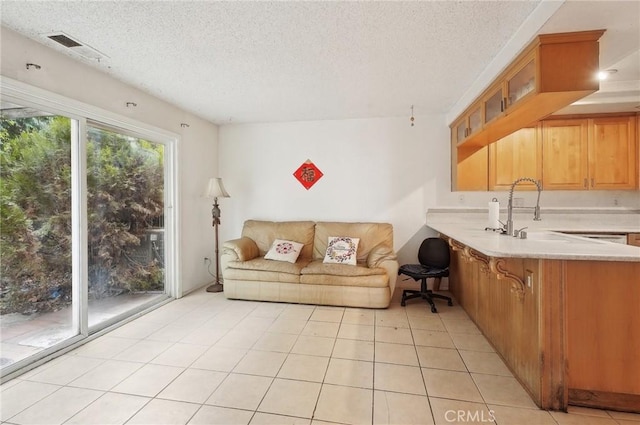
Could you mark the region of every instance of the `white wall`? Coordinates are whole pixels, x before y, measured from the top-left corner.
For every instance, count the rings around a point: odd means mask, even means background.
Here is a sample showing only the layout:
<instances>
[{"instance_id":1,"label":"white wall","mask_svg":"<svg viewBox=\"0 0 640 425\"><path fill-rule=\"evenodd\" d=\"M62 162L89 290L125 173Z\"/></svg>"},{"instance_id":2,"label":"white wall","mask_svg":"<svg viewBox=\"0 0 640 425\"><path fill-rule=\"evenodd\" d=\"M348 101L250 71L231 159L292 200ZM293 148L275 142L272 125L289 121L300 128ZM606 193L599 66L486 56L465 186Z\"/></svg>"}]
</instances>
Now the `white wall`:
<instances>
[{"instance_id":1,"label":"white wall","mask_svg":"<svg viewBox=\"0 0 640 425\"><path fill-rule=\"evenodd\" d=\"M443 115L417 117L415 126L411 127L408 117L327 121L227 125L220 127L220 174L232 198L221 200L222 215L221 240L239 237L245 219L367 221L390 222L394 227L395 248L402 258L406 251L407 260L413 260L419 243L428 232L424 225L426 208L436 205L436 185L449 185L448 149L448 132ZM308 191L293 176L293 172L309 158L325 175Z\"/></svg>"},{"instance_id":2,"label":"white wall","mask_svg":"<svg viewBox=\"0 0 640 425\"><path fill-rule=\"evenodd\" d=\"M116 80L104 73L81 63L3 27L0 31L0 48L1 54L0 75L115 113L132 118L142 123L175 133L179 138L177 147L178 157L179 232L180 280L184 294L213 280L202 263L204 257L213 257L213 234L211 229L210 206L201 196L209 177L217 175L217 126L170 104ZM40 70L26 70L26 63L35 63L41 66ZM135 102L138 106L134 109L126 108L126 102ZM180 123L189 123L189 128L181 128Z\"/></svg>"}]
</instances>

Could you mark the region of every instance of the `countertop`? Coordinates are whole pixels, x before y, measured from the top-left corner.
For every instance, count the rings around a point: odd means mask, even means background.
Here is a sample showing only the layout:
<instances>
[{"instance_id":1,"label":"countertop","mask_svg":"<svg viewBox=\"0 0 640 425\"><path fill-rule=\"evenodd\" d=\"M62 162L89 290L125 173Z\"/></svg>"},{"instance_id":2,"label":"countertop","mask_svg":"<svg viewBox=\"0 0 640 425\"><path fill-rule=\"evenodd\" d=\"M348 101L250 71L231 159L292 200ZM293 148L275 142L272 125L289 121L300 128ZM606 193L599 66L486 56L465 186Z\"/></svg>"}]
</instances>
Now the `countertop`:
<instances>
[{"instance_id":1,"label":"countertop","mask_svg":"<svg viewBox=\"0 0 640 425\"><path fill-rule=\"evenodd\" d=\"M436 208L427 211L427 226L462 243L487 256L507 258L529 258L573 260L640 262L640 247L589 239L571 235L553 233L550 235L542 233L549 231L556 232L605 233L621 234L632 233L640 233L640 211L620 209L583 209L579 210L561 209L541 210L542 221L534 221L532 212L513 212L514 228L519 229L526 226L530 236L526 239L520 239L485 230L488 213L486 209ZM506 221L506 211L501 211L500 220Z\"/></svg>"}]
</instances>

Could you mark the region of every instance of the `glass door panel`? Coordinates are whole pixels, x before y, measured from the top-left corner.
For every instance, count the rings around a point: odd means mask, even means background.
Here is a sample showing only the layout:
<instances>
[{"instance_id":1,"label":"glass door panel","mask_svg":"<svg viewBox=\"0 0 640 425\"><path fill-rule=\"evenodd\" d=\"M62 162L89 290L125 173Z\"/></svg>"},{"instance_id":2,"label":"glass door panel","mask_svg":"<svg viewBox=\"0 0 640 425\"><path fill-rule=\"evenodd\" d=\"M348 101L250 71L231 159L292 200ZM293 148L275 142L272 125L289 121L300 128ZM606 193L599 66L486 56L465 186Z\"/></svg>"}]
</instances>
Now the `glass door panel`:
<instances>
[{"instance_id":1,"label":"glass door panel","mask_svg":"<svg viewBox=\"0 0 640 425\"><path fill-rule=\"evenodd\" d=\"M164 145L139 138L96 124L89 124L87 134L88 271L89 287L88 323L91 331L104 327L165 297L164 212Z\"/></svg>"},{"instance_id":2,"label":"glass door panel","mask_svg":"<svg viewBox=\"0 0 640 425\"><path fill-rule=\"evenodd\" d=\"M465 139L467 134L466 119L465 120L461 122L456 126L456 131L455 129L456 135L456 142L458 143L464 140Z\"/></svg>"},{"instance_id":3,"label":"glass door panel","mask_svg":"<svg viewBox=\"0 0 640 425\"><path fill-rule=\"evenodd\" d=\"M74 301L72 250L72 142L78 142L77 121L66 117L3 101L1 106L0 125L0 302L1 349L0 367L3 372L17 363L66 341L79 334L78 310L74 312Z\"/></svg>"},{"instance_id":4,"label":"glass door panel","mask_svg":"<svg viewBox=\"0 0 640 425\"><path fill-rule=\"evenodd\" d=\"M472 111L470 115L469 116L469 121L470 133L468 134L473 134L478 131L482 128L482 124L481 109L479 106L476 110Z\"/></svg>"},{"instance_id":5,"label":"glass door panel","mask_svg":"<svg viewBox=\"0 0 640 425\"><path fill-rule=\"evenodd\" d=\"M499 116L503 111L503 106L502 89L498 89L497 91L486 100L484 101L485 111L485 115L484 122L485 124L491 121Z\"/></svg>"},{"instance_id":6,"label":"glass door panel","mask_svg":"<svg viewBox=\"0 0 640 425\"><path fill-rule=\"evenodd\" d=\"M530 93L534 91L535 87L535 61L532 59L512 77L507 81L508 89L508 98L509 102L508 107L514 104Z\"/></svg>"}]
</instances>

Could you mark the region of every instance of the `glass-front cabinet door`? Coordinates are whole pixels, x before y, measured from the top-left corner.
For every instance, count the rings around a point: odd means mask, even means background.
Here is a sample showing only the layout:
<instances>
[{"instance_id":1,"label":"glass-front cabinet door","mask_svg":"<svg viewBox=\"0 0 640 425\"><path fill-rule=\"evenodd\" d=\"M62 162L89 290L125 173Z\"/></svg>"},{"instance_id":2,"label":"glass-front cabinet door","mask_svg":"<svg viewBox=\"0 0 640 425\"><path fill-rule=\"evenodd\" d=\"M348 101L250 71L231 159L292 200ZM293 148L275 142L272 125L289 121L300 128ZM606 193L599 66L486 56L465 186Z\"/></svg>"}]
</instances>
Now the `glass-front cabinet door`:
<instances>
[{"instance_id":1,"label":"glass-front cabinet door","mask_svg":"<svg viewBox=\"0 0 640 425\"><path fill-rule=\"evenodd\" d=\"M461 142L466 138L467 132L467 122L466 117L462 120L457 123L454 128L454 132L456 139L456 143L460 143Z\"/></svg>"},{"instance_id":2,"label":"glass-front cabinet door","mask_svg":"<svg viewBox=\"0 0 640 425\"><path fill-rule=\"evenodd\" d=\"M491 95L483 101L484 109L484 125L490 122L501 115L504 111L503 98L503 94L502 85L499 85Z\"/></svg>"},{"instance_id":3,"label":"glass-front cabinet door","mask_svg":"<svg viewBox=\"0 0 640 425\"><path fill-rule=\"evenodd\" d=\"M468 135L473 134L482 129L482 118L481 107L479 106L469 114L469 130Z\"/></svg>"},{"instance_id":4,"label":"glass-front cabinet door","mask_svg":"<svg viewBox=\"0 0 640 425\"><path fill-rule=\"evenodd\" d=\"M510 108L529 94L534 93L536 86L536 67L535 58L533 55L527 59L524 65L510 77L507 80L507 102L506 109Z\"/></svg>"},{"instance_id":5,"label":"glass-front cabinet door","mask_svg":"<svg viewBox=\"0 0 640 425\"><path fill-rule=\"evenodd\" d=\"M480 105L479 105L470 112L464 115L459 121L454 124L453 134L455 138L455 142L459 144L473 134L481 130L483 125L482 118L482 110Z\"/></svg>"}]
</instances>

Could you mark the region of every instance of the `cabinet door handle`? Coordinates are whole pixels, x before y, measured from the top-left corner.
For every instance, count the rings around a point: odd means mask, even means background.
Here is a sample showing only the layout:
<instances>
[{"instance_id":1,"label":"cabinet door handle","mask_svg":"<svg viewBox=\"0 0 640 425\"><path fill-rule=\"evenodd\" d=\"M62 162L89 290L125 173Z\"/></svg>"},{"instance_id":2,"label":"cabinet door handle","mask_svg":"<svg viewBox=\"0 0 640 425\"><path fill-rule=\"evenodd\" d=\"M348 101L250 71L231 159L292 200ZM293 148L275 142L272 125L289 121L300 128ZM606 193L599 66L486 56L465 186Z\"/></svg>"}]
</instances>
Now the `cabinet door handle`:
<instances>
[{"instance_id":1,"label":"cabinet door handle","mask_svg":"<svg viewBox=\"0 0 640 425\"><path fill-rule=\"evenodd\" d=\"M594 178L591 178L591 186L593 189L594 185Z\"/></svg>"},{"instance_id":2,"label":"cabinet door handle","mask_svg":"<svg viewBox=\"0 0 640 425\"><path fill-rule=\"evenodd\" d=\"M584 178L583 184L584 188L588 188L588 179L586 178Z\"/></svg>"},{"instance_id":3,"label":"cabinet door handle","mask_svg":"<svg viewBox=\"0 0 640 425\"><path fill-rule=\"evenodd\" d=\"M501 112L504 112L505 107L505 103L503 99L501 99Z\"/></svg>"}]
</instances>

